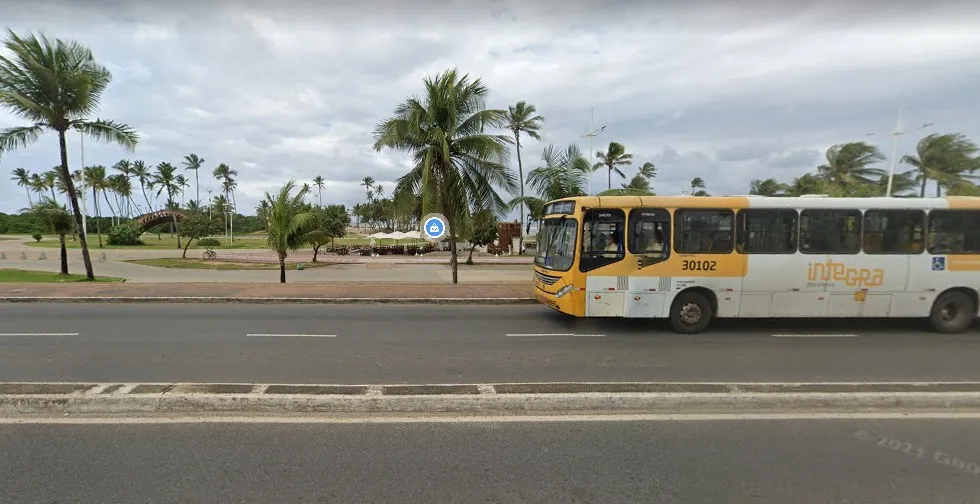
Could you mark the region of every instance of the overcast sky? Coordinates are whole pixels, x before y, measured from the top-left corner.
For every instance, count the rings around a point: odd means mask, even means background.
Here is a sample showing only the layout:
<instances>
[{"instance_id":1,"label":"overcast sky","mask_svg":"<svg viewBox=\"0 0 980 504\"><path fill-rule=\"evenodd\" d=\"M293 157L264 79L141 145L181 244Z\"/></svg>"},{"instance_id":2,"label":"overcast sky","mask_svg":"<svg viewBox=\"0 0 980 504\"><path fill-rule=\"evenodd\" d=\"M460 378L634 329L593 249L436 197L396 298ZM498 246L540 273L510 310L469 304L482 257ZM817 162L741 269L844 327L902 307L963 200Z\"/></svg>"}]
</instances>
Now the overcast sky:
<instances>
[{"instance_id":1,"label":"overcast sky","mask_svg":"<svg viewBox=\"0 0 980 504\"><path fill-rule=\"evenodd\" d=\"M595 141L594 151L615 139L634 154L635 166L651 160L660 170L653 187L660 194L677 194L699 175L713 194L745 194L751 178L791 179L815 168L831 143L872 140L887 154L898 108L904 104L907 129L929 122L935 126L902 136L899 151L908 152L927 131L962 132L980 141L980 9L965 1L910 1L814 2L801 1L695 2L618 1L574 2L540 1L530 8L511 0L403 2L380 0L349 2L278 1L170 1L156 7L146 1L78 0L73 2L8 0L3 3L3 23L18 32L37 30L86 43L114 75L98 116L134 125L143 139L134 154L112 145L85 144L85 164L111 165L122 158L178 163L189 152L204 157L200 191L219 188L209 171L221 161L238 170L240 210L250 214L263 194L291 178L306 182L320 174L327 180L324 201L352 204L364 199L361 178L371 175L389 191L408 166L399 153L372 151L372 129L403 99L421 91L422 78L454 66L483 80L490 90L490 106L504 108L522 99L534 104L546 119L542 142L525 141L525 168L537 167L544 145L576 143L587 152L590 107L595 107L595 125L608 127ZM0 212L26 207L25 193L8 176L18 166L41 172L58 163L56 138L47 135L39 143L0 158ZM71 169L79 165L79 137L69 138ZM24 123L0 109L0 128ZM593 177L593 190L605 189L607 176L601 171Z\"/></svg>"}]
</instances>

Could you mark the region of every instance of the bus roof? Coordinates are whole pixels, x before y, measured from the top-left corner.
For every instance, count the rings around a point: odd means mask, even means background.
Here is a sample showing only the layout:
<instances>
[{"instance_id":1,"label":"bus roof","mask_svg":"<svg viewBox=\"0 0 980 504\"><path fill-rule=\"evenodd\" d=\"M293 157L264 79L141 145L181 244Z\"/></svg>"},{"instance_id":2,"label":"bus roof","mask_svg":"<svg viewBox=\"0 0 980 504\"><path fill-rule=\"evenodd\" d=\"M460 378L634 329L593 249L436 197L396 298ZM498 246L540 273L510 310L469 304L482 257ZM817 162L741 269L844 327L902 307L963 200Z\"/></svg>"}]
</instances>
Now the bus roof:
<instances>
[{"instance_id":1,"label":"bus roof","mask_svg":"<svg viewBox=\"0 0 980 504\"><path fill-rule=\"evenodd\" d=\"M810 195L799 197L771 197L754 195L744 196L695 196L681 195L679 196L584 196L560 199L555 201L574 201L579 205L590 207L658 207L675 208L679 207L694 208L795 208L856 209L874 208L879 209L922 209L945 208L980 209L980 197L966 196L951 196L939 198L860 197L831 197L819 195Z\"/></svg>"}]
</instances>

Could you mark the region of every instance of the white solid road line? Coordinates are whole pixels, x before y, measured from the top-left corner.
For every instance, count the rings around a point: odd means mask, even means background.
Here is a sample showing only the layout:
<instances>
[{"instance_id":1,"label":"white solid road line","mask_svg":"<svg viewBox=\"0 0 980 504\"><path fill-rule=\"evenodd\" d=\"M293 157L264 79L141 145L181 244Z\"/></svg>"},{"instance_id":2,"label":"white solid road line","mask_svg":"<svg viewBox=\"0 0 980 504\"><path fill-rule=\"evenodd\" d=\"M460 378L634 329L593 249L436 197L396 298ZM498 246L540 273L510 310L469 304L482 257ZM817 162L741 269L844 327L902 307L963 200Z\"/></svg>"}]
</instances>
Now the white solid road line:
<instances>
[{"instance_id":1,"label":"white solid road line","mask_svg":"<svg viewBox=\"0 0 980 504\"><path fill-rule=\"evenodd\" d=\"M337 335L329 334L283 334L261 333L250 333L245 336L250 337L297 337L320 338L335 338Z\"/></svg>"},{"instance_id":2,"label":"white solid road line","mask_svg":"<svg viewBox=\"0 0 980 504\"><path fill-rule=\"evenodd\" d=\"M782 338L855 338L861 336L854 334L772 334L771 337Z\"/></svg>"},{"instance_id":3,"label":"white solid road line","mask_svg":"<svg viewBox=\"0 0 980 504\"><path fill-rule=\"evenodd\" d=\"M45 336L77 336L80 334L76 332L70 333L0 333L0 337L22 337Z\"/></svg>"},{"instance_id":4,"label":"white solid road line","mask_svg":"<svg viewBox=\"0 0 980 504\"><path fill-rule=\"evenodd\" d=\"M563 333L507 333L506 337L605 337L605 335L599 334L585 334Z\"/></svg>"}]
</instances>

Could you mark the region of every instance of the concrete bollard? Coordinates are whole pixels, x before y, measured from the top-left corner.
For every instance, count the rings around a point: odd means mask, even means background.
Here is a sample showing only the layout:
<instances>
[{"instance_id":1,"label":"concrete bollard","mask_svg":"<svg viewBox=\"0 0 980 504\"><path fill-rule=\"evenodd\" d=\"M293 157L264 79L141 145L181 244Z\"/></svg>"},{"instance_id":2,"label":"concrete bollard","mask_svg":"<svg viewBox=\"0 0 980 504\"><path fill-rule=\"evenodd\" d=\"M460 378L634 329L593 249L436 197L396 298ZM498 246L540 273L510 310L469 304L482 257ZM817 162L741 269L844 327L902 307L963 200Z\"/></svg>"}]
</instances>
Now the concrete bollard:
<instances>
[{"instance_id":1,"label":"concrete bollard","mask_svg":"<svg viewBox=\"0 0 980 504\"><path fill-rule=\"evenodd\" d=\"M104 252L103 251L100 255L99 260L101 262L105 262L107 259L106 253Z\"/></svg>"},{"instance_id":2,"label":"concrete bollard","mask_svg":"<svg viewBox=\"0 0 980 504\"><path fill-rule=\"evenodd\" d=\"M7 258L5 252L0 251L0 260L6 260Z\"/></svg>"},{"instance_id":3,"label":"concrete bollard","mask_svg":"<svg viewBox=\"0 0 980 504\"><path fill-rule=\"evenodd\" d=\"M21 252L20 255L20 259L23 260L27 260L27 257L25 252Z\"/></svg>"},{"instance_id":4,"label":"concrete bollard","mask_svg":"<svg viewBox=\"0 0 980 504\"><path fill-rule=\"evenodd\" d=\"M47 260L46 254L43 252L41 252L38 259L41 260Z\"/></svg>"}]
</instances>

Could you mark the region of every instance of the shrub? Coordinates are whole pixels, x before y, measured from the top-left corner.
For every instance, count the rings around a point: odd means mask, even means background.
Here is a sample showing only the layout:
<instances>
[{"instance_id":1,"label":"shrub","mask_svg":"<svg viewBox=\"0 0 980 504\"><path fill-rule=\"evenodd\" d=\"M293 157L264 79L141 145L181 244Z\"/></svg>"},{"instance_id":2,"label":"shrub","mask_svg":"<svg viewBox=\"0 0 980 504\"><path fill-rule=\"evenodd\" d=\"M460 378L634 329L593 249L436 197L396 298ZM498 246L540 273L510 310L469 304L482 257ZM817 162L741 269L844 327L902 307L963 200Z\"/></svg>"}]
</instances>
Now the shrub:
<instances>
[{"instance_id":1,"label":"shrub","mask_svg":"<svg viewBox=\"0 0 980 504\"><path fill-rule=\"evenodd\" d=\"M221 243L218 239L207 237L209 238L203 238L197 241L199 246L208 247L217 247L221 245Z\"/></svg>"},{"instance_id":2,"label":"shrub","mask_svg":"<svg viewBox=\"0 0 980 504\"><path fill-rule=\"evenodd\" d=\"M110 245L141 245L144 243L139 239L143 233L143 227L134 223L123 223L110 228L107 233L108 237L107 242Z\"/></svg>"},{"instance_id":3,"label":"shrub","mask_svg":"<svg viewBox=\"0 0 980 504\"><path fill-rule=\"evenodd\" d=\"M34 231L31 236L33 236L31 237L37 241L35 242L39 242L42 240L43 236L40 232Z\"/></svg>"}]
</instances>

